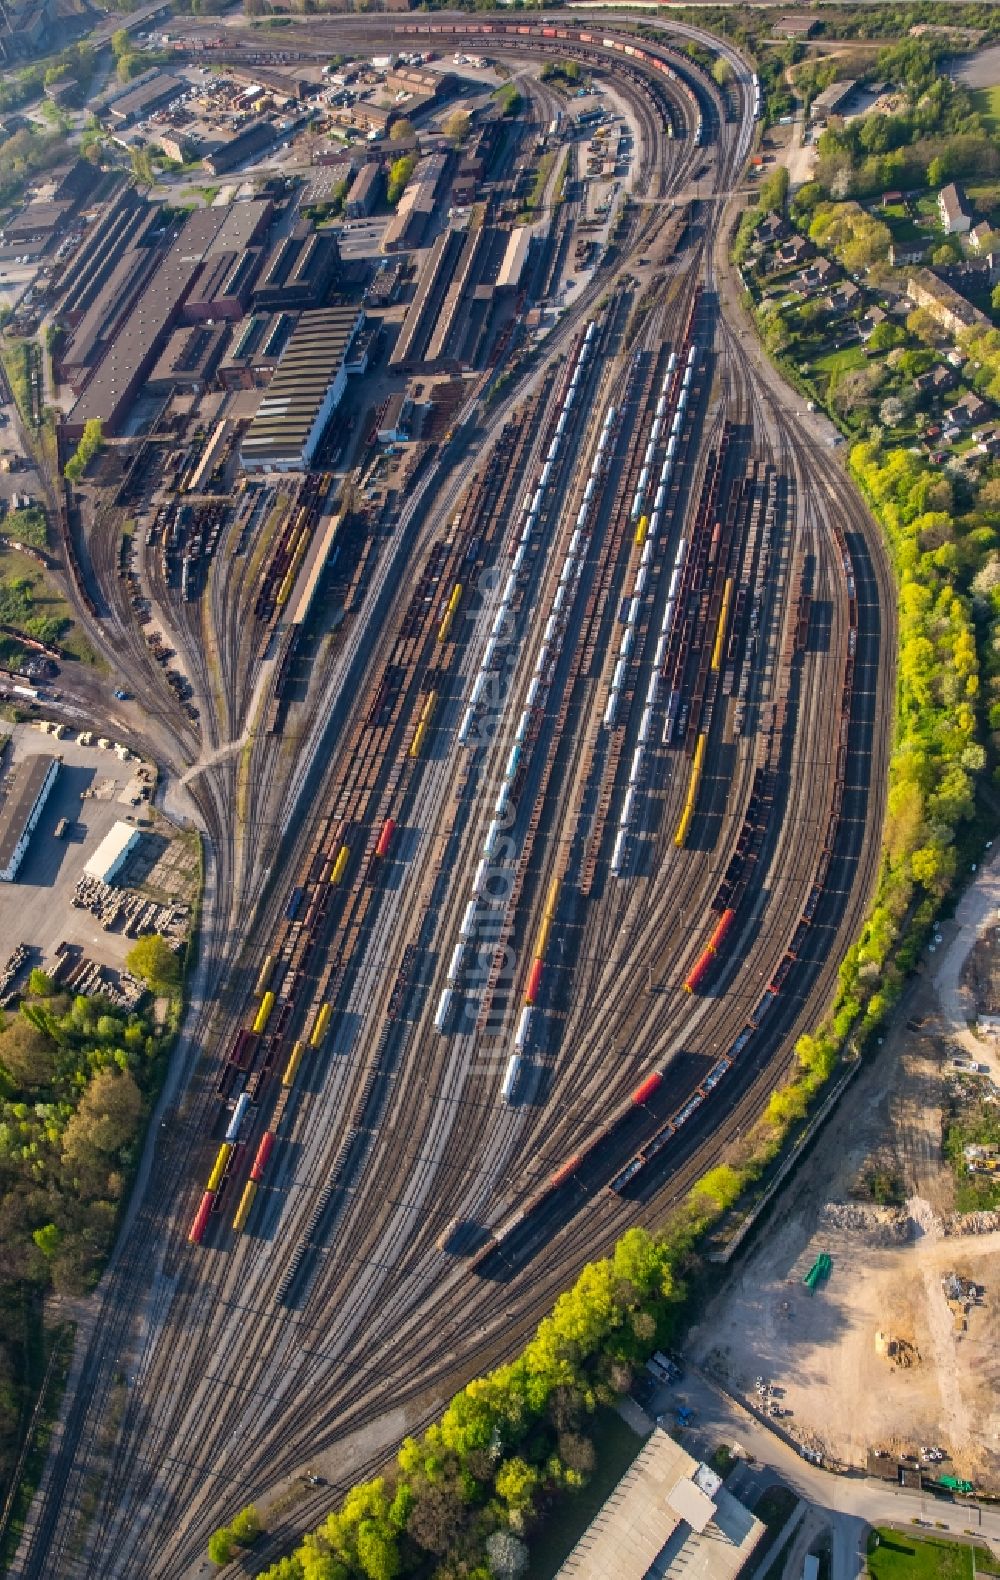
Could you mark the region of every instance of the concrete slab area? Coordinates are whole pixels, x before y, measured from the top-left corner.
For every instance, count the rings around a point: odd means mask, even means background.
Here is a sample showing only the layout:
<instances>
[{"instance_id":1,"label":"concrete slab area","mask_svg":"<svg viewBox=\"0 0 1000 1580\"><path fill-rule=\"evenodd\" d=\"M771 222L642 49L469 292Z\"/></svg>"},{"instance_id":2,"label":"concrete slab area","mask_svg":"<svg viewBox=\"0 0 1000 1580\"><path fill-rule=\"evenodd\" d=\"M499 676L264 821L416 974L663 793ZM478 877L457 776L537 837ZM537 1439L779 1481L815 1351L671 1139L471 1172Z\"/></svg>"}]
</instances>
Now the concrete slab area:
<instances>
[{"instance_id":1,"label":"concrete slab area","mask_svg":"<svg viewBox=\"0 0 1000 1580\"><path fill-rule=\"evenodd\" d=\"M29 725L16 725L10 749L14 762L43 751L60 756L64 762L34 834L15 883L0 885L0 952L5 958L20 941L40 951L40 960L53 958L55 947L62 940L81 945L91 958L108 965L121 966L133 941L118 933L105 933L93 915L69 903L86 863L114 823L139 812L121 800L138 764L121 762L112 751L79 745L73 736L58 740ZM61 818L66 818L71 826L65 838L55 838L54 829Z\"/></svg>"}]
</instances>

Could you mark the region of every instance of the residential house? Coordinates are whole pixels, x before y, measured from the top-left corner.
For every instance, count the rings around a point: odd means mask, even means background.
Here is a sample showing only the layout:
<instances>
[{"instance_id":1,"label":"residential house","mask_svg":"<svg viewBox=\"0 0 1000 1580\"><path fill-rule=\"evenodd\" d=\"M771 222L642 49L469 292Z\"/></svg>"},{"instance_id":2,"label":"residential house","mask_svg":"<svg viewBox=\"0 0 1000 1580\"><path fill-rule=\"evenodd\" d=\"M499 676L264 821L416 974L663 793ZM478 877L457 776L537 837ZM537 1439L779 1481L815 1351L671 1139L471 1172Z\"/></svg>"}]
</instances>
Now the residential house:
<instances>
[{"instance_id":1,"label":"residential house","mask_svg":"<svg viewBox=\"0 0 1000 1580\"><path fill-rule=\"evenodd\" d=\"M788 289L802 295L809 295L818 290L831 285L840 273L838 267L827 258L821 256L817 258L789 282Z\"/></svg>"},{"instance_id":2,"label":"residential house","mask_svg":"<svg viewBox=\"0 0 1000 1580\"><path fill-rule=\"evenodd\" d=\"M755 233L755 240L764 246L768 246L789 236L791 228L787 220L779 214L771 213L762 219Z\"/></svg>"},{"instance_id":3,"label":"residential house","mask_svg":"<svg viewBox=\"0 0 1000 1580\"><path fill-rule=\"evenodd\" d=\"M924 267L915 271L909 278L907 284L907 294L914 304L926 308L935 320L951 333L957 335L966 329L974 327L991 328L990 319L950 285Z\"/></svg>"},{"instance_id":4,"label":"residential house","mask_svg":"<svg viewBox=\"0 0 1000 1580\"><path fill-rule=\"evenodd\" d=\"M971 228L969 232L969 243L971 248L978 253L982 252L984 248L994 234L994 228L984 220Z\"/></svg>"},{"instance_id":5,"label":"residential house","mask_svg":"<svg viewBox=\"0 0 1000 1580\"><path fill-rule=\"evenodd\" d=\"M979 450L986 455L993 457L1000 455L1000 426L982 430L975 436Z\"/></svg>"},{"instance_id":6,"label":"residential house","mask_svg":"<svg viewBox=\"0 0 1000 1580\"><path fill-rule=\"evenodd\" d=\"M935 395L942 394L954 388L957 382L957 376L953 369L942 364L938 364L923 374L917 376L913 382L913 386L918 395Z\"/></svg>"},{"instance_id":7,"label":"residential house","mask_svg":"<svg viewBox=\"0 0 1000 1580\"><path fill-rule=\"evenodd\" d=\"M923 259L925 248L923 243L917 242L892 242L889 247L888 258L891 267L895 268L920 263Z\"/></svg>"},{"instance_id":8,"label":"residential house","mask_svg":"<svg viewBox=\"0 0 1000 1580\"><path fill-rule=\"evenodd\" d=\"M975 423L984 421L990 414L990 405L973 392L968 392L944 412L944 420L947 426L945 432L952 426L964 429Z\"/></svg>"},{"instance_id":9,"label":"residential house","mask_svg":"<svg viewBox=\"0 0 1000 1580\"><path fill-rule=\"evenodd\" d=\"M781 243L777 250L777 261L779 266L784 267L803 262L813 256L815 249L814 244L806 237L796 234Z\"/></svg>"},{"instance_id":10,"label":"residential house","mask_svg":"<svg viewBox=\"0 0 1000 1580\"><path fill-rule=\"evenodd\" d=\"M938 197L938 205L942 225L946 234L959 234L968 232L971 228L972 220L963 195L957 185L953 181L940 190Z\"/></svg>"},{"instance_id":11,"label":"residential house","mask_svg":"<svg viewBox=\"0 0 1000 1580\"><path fill-rule=\"evenodd\" d=\"M862 294L859 287L852 281L844 281L835 287L833 291L826 297L825 302L828 312L838 317L861 304Z\"/></svg>"},{"instance_id":12,"label":"residential house","mask_svg":"<svg viewBox=\"0 0 1000 1580\"><path fill-rule=\"evenodd\" d=\"M880 323L886 321L887 315L884 310L873 304L866 312L859 323L859 335L864 340L868 339Z\"/></svg>"}]
</instances>

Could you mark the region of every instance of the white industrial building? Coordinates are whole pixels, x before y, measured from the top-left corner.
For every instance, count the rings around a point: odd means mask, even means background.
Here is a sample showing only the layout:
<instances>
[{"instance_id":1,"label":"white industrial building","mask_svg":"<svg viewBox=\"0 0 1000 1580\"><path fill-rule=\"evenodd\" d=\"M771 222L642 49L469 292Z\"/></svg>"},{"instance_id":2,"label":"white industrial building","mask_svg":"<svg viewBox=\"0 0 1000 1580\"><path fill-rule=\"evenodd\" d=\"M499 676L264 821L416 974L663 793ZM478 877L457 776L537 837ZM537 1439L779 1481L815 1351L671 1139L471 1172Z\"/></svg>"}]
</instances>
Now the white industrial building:
<instances>
[{"instance_id":1,"label":"white industrial building","mask_svg":"<svg viewBox=\"0 0 1000 1580\"><path fill-rule=\"evenodd\" d=\"M764 1525L724 1488L718 1475L695 1458L658 1426L560 1569L555 1580L655 1580L738 1580L763 1533Z\"/></svg>"},{"instance_id":2,"label":"white industrial building","mask_svg":"<svg viewBox=\"0 0 1000 1580\"><path fill-rule=\"evenodd\" d=\"M13 766L0 785L0 881L10 882L14 881L59 770L59 758L43 753L28 757Z\"/></svg>"},{"instance_id":3,"label":"white industrial building","mask_svg":"<svg viewBox=\"0 0 1000 1580\"><path fill-rule=\"evenodd\" d=\"M356 365L351 359L352 346L364 317L357 309L337 307L302 313L241 445L241 461L244 469L274 471L304 470L310 466L328 422L343 395L348 373Z\"/></svg>"},{"instance_id":4,"label":"white industrial building","mask_svg":"<svg viewBox=\"0 0 1000 1580\"><path fill-rule=\"evenodd\" d=\"M512 229L498 275L497 290L517 290L520 286L522 277L534 237L531 229L525 225Z\"/></svg>"},{"instance_id":5,"label":"white industrial building","mask_svg":"<svg viewBox=\"0 0 1000 1580\"><path fill-rule=\"evenodd\" d=\"M123 821L117 821L103 839L84 867L85 875L101 882L110 884L139 840L140 832L137 828Z\"/></svg>"}]
</instances>

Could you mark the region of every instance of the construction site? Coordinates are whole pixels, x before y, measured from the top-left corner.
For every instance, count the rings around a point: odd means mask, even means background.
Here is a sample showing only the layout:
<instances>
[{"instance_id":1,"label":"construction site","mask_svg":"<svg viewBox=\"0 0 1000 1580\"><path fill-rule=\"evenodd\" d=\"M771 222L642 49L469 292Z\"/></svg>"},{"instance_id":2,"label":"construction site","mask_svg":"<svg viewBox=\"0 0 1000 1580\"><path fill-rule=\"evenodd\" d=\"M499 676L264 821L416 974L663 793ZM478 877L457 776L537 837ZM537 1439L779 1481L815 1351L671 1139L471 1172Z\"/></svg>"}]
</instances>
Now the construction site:
<instances>
[{"instance_id":1,"label":"construction site","mask_svg":"<svg viewBox=\"0 0 1000 1580\"><path fill-rule=\"evenodd\" d=\"M967 1198L963 1171L977 1165L946 1157L945 1139L956 1112L989 1110L997 1096L986 1063L969 1057L942 1010L942 984L928 973L916 983L909 1015L852 1083L834 1117L817 1138L777 1206L768 1209L691 1339L691 1357L744 1398L808 1455L834 1467L860 1469L908 1484L937 1482L989 1493L1000 1489L1000 1414L995 1406L1000 1382L1000 1212L961 1209Z\"/></svg>"}]
</instances>

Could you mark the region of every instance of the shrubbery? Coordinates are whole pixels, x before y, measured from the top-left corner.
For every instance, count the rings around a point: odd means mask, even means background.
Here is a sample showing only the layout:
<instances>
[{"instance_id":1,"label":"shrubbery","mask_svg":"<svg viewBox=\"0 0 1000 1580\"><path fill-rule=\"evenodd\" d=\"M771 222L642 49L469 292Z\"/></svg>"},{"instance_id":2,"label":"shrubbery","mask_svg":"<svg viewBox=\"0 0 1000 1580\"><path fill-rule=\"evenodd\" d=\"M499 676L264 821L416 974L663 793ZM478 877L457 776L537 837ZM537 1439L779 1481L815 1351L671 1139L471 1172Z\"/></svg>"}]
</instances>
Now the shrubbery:
<instances>
[{"instance_id":1,"label":"shrubbery","mask_svg":"<svg viewBox=\"0 0 1000 1580\"><path fill-rule=\"evenodd\" d=\"M76 482L84 475L90 463L100 451L103 443L103 426L101 418L91 418L86 421L83 432L75 451L64 467L64 474L69 481Z\"/></svg>"},{"instance_id":2,"label":"shrubbery","mask_svg":"<svg viewBox=\"0 0 1000 1580\"><path fill-rule=\"evenodd\" d=\"M75 997L57 992L42 971L34 971L20 1013L8 1017L0 1032L0 1193L4 1206L0 1268L0 1379L16 1376L28 1382L24 1354L39 1295L50 1288L75 1295L92 1287L110 1245L143 1120L146 1096L155 1083L160 1042L147 1019L115 1009L101 998ZM22 1400L13 1385L0 1388L0 1453L13 1452Z\"/></svg>"},{"instance_id":3,"label":"shrubbery","mask_svg":"<svg viewBox=\"0 0 1000 1580\"><path fill-rule=\"evenodd\" d=\"M587 1428L598 1406L611 1404L632 1385L634 1375L657 1346L670 1343L681 1321L699 1240L777 1153L788 1125L768 1117L753 1132L741 1167L723 1165L708 1172L689 1194L665 1233L657 1237L638 1227L625 1232L610 1256L585 1267L571 1290L561 1296L516 1360L468 1384L451 1402L441 1418L419 1438L404 1439L391 1472L351 1489L338 1509L289 1556L266 1570L262 1580L385 1580L400 1576L433 1576L440 1580L517 1580L528 1564L525 1544L555 1500L584 1486L593 1468L596 1454Z\"/></svg>"},{"instance_id":4,"label":"shrubbery","mask_svg":"<svg viewBox=\"0 0 1000 1580\"><path fill-rule=\"evenodd\" d=\"M416 157L412 155L406 155L393 162L390 168L387 186L387 200L389 204L394 206L398 202L416 167Z\"/></svg>"}]
</instances>

